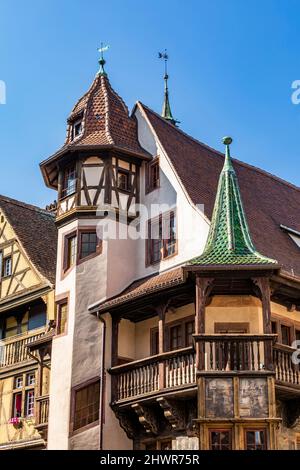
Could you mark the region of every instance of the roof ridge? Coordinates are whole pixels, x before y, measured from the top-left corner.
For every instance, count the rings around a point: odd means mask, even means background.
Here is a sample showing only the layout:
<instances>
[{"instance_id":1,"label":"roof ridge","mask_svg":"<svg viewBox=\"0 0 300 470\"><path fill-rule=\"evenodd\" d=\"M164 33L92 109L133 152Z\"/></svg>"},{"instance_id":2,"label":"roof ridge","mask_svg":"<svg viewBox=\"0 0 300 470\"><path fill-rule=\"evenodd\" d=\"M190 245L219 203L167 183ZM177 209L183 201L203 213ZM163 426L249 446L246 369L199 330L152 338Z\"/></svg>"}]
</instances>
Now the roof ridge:
<instances>
[{"instance_id":1,"label":"roof ridge","mask_svg":"<svg viewBox=\"0 0 300 470\"><path fill-rule=\"evenodd\" d=\"M39 212L49 216L49 217L54 218L54 214L40 207L30 204L11 198L7 196L0 195L0 206L2 201L30 210L37 212Z\"/></svg>"},{"instance_id":2,"label":"roof ridge","mask_svg":"<svg viewBox=\"0 0 300 470\"><path fill-rule=\"evenodd\" d=\"M224 154L218 150L215 149L207 144L204 143L192 136L187 133L181 129L175 126L163 118L156 112L138 100L137 103L140 103L141 106L145 108L152 113L162 121L165 125L169 126L174 130L181 134L185 137L191 140L210 151L217 153L220 157L224 158ZM248 168L264 175L272 179L293 189L300 192L300 188L291 182L287 181L282 178L256 166L242 161L236 158L232 158L232 161L240 165Z\"/></svg>"},{"instance_id":3,"label":"roof ridge","mask_svg":"<svg viewBox=\"0 0 300 470\"><path fill-rule=\"evenodd\" d=\"M100 88L102 89L103 88L102 92L103 92L105 100L105 110L106 108L105 115L105 132L110 143L113 144L115 143L110 131L110 114L109 99L107 90L105 86L105 76L101 76L100 80L101 80ZM107 79L107 81L109 85L109 81Z\"/></svg>"}]
</instances>

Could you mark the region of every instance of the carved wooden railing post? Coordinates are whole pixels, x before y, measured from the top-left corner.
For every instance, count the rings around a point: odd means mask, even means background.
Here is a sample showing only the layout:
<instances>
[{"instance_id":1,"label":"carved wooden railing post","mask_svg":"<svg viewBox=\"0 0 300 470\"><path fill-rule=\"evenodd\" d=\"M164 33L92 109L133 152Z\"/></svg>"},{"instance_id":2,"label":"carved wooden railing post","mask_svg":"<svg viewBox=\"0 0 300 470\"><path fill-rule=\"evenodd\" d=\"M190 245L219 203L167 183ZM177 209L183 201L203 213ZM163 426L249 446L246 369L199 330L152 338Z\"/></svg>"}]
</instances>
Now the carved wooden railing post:
<instances>
[{"instance_id":1,"label":"carved wooden railing post","mask_svg":"<svg viewBox=\"0 0 300 470\"><path fill-rule=\"evenodd\" d=\"M161 303L156 306L156 310L158 317L158 353L161 354L165 352L165 317L170 301L168 301ZM159 365L159 390L164 389L166 384L165 369L165 362L160 360Z\"/></svg>"},{"instance_id":2,"label":"carved wooden railing post","mask_svg":"<svg viewBox=\"0 0 300 470\"><path fill-rule=\"evenodd\" d=\"M214 278L203 278L196 275L196 310L195 327L195 331L196 335L203 334L205 333L205 311L207 299L213 287ZM205 365L205 356L204 343L196 342L196 366L197 370L203 370Z\"/></svg>"},{"instance_id":3,"label":"carved wooden railing post","mask_svg":"<svg viewBox=\"0 0 300 470\"><path fill-rule=\"evenodd\" d=\"M259 290L261 302L262 302L263 324L263 332L266 334L272 334L271 319L271 308L270 299L271 295L269 277L257 277L252 280ZM267 341L264 345L264 353L265 357L264 360L266 369L273 370L272 343Z\"/></svg>"}]
</instances>

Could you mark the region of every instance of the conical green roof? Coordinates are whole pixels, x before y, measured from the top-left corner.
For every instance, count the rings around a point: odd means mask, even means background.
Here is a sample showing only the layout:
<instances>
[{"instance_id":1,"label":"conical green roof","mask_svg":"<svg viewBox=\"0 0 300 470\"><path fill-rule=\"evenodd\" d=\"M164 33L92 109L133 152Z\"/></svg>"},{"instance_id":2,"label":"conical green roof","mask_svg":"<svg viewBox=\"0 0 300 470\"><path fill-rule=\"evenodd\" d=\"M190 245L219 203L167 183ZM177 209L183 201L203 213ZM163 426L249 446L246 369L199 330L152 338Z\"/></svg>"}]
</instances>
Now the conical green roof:
<instances>
[{"instance_id":1,"label":"conical green roof","mask_svg":"<svg viewBox=\"0 0 300 470\"><path fill-rule=\"evenodd\" d=\"M264 256L257 251L252 242L243 206L240 191L236 174L231 162L229 145L232 141L231 137L227 137L222 140L226 146L225 162L222 171L220 175L215 203L208 238L202 255L190 261L189 265L266 265L275 264L278 262Z\"/></svg>"}]
</instances>

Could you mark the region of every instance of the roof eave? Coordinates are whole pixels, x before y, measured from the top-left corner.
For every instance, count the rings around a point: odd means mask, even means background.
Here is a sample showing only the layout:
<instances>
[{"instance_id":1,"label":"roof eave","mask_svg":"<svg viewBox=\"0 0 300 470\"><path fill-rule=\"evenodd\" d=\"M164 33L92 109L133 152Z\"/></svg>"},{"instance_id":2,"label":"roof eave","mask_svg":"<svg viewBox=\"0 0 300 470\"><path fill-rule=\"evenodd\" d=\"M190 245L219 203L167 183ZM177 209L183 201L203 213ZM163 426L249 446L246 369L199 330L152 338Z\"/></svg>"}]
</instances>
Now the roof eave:
<instances>
[{"instance_id":1,"label":"roof eave","mask_svg":"<svg viewBox=\"0 0 300 470\"><path fill-rule=\"evenodd\" d=\"M278 270L282 267L278 264L274 263L272 264L248 264L238 265L240 264L232 265L225 264L223 265L216 265L218 264L212 265L186 265L182 268L186 271L233 271L240 270L238 271L255 270L269 270L271 271Z\"/></svg>"},{"instance_id":2,"label":"roof eave","mask_svg":"<svg viewBox=\"0 0 300 470\"><path fill-rule=\"evenodd\" d=\"M78 151L99 150L115 150L145 161L150 161L152 157L149 152L145 150L141 151L141 152L124 147L113 144L97 145L71 145L73 144L63 147L55 153L43 161L39 164L43 177L46 186L53 189L57 189L57 186L52 184L49 179L46 169L49 165L57 163L65 156L69 153L71 154Z\"/></svg>"}]
</instances>

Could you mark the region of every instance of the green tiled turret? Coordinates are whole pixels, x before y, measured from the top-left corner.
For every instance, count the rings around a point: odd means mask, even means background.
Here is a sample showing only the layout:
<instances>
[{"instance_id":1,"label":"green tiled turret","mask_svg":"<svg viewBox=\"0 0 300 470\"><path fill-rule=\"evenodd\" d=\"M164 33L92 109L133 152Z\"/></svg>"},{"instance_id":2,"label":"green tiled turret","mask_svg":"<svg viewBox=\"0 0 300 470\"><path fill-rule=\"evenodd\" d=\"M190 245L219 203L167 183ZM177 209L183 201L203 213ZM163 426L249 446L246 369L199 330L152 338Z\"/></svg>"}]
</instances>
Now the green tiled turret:
<instances>
[{"instance_id":1,"label":"green tiled turret","mask_svg":"<svg viewBox=\"0 0 300 470\"><path fill-rule=\"evenodd\" d=\"M225 160L224 165L219 180L216 198L208 237L204 251L202 255L190 261L189 265L264 265L277 264L277 261L268 258L257 251L252 242L243 206L236 174L232 164L229 147L232 141L231 137L226 137L222 140L226 147Z\"/></svg>"}]
</instances>

